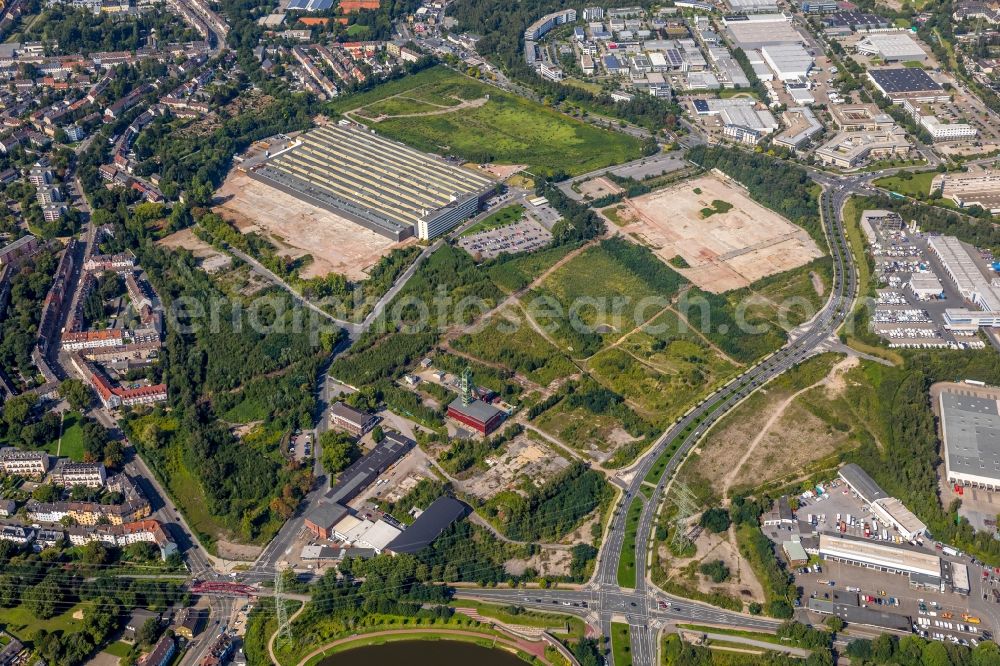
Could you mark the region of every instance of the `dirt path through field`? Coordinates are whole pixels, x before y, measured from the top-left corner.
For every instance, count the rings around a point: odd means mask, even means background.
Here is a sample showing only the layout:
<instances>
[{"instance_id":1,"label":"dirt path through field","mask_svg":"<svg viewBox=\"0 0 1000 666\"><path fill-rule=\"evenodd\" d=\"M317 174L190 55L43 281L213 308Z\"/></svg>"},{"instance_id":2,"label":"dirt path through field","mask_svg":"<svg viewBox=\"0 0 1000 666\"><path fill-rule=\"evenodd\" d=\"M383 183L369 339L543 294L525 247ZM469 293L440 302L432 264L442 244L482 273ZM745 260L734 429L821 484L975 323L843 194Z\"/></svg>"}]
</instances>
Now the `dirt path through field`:
<instances>
[{"instance_id":1,"label":"dirt path through field","mask_svg":"<svg viewBox=\"0 0 1000 666\"><path fill-rule=\"evenodd\" d=\"M808 386L797 391L783 401L769 418L751 442L738 462L727 474L723 479L722 492L723 502L727 501L728 492L743 467L754 453L761 442L793 402L801 395L819 386L826 386L829 392L838 394L846 388L846 381L843 376L848 370L858 365L860 361L857 357L849 356L837 363L824 378Z\"/></svg>"},{"instance_id":2,"label":"dirt path through field","mask_svg":"<svg viewBox=\"0 0 1000 666\"><path fill-rule=\"evenodd\" d=\"M692 326L686 316L671 306L669 309L673 311L682 323L686 326L707 345L723 358L738 367L744 367L745 364L733 359L700 331L696 327Z\"/></svg>"},{"instance_id":3,"label":"dirt path through field","mask_svg":"<svg viewBox=\"0 0 1000 666\"><path fill-rule=\"evenodd\" d=\"M443 339L446 344L463 335L474 333L491 319L506 308L515 306L532 326L536 327L520 301L521 297L540 285L554 272L589 248L603 240L607 236L602 236L591 240L568 253L563 257L524 287L512 292L495 306L480 316L473 322L465 326L454 326L446 332ZM560 347L542 332L544 337L558 349Z\"/></svg>"},{"instance_id":4,"label":"dirt path through field","mask_svg":"<svg viewBox=\"0 0 1000 666\"><path fill-rule=\"evenodd\" d=\"M435 110L394 115L382 114L373 118L364 118L360 120L353 118L353 114L365 108L361 107L345 113L344 115L358 122L363 122L376 123L386 120L432 116L448 114L465 110L479 108L485 105L490 100L484 97L472 100L464 100L455 106L442 106ZM441 106L425 100L418 100L418 101L435 106ZM410 99L414 99L404 96L403 98Z\"/></svg>"}]
</instances>

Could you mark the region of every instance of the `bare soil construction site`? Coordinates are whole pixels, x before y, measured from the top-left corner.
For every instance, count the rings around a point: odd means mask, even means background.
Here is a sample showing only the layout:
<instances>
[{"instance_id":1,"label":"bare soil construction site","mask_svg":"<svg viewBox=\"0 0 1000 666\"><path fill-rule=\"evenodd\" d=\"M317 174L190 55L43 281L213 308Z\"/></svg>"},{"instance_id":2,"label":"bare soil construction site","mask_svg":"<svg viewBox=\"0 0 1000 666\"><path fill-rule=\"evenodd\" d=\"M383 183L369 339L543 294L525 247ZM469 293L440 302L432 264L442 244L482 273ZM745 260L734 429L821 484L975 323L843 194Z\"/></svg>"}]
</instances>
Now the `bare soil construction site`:
<instances>
[{"instance_id":1,"label":"bare soil construction site","mask_svg":"<svg viewBox=\"0 0 1000 666\"><path fill-rule=\"evenodd\" d=\"M257 231L274 243L285 256L298 257L310 254L314 260L301 272L304 278L323 276L330 273L339 273L352 280L364 280L369 269L394 248L416 242L413 238L401 243L396 243L352 221L299 199L251 178L241 170L234 169L215 195L223 201L212 210L235 224L242 233Z\"/></svg>"},{"instance_id":2,"label":"bare soil construction site","mask_svg":"<svg viewBox=\"0 0 1000 666\"><path fill-rule=\"evenodd\" d=\"M752 201L740 186L715 175L705 176L629 200L617 211L622 224L621 232L648 246L698 287L716 293L744 287L762 278L801 266L823 254L806 232L772 211Z\"/></svg>"}]
</instances>

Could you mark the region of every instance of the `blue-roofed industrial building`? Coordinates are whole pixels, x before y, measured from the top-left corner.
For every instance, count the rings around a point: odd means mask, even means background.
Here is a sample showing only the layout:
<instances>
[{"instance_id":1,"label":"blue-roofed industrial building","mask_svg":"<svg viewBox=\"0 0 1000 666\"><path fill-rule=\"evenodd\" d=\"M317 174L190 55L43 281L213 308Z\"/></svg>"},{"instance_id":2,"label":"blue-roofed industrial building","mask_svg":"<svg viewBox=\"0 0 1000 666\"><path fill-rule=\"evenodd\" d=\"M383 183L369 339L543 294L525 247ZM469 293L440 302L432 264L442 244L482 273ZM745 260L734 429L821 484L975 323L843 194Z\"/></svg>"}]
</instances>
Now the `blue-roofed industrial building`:
<instances>
[{"instance_id":1,"label":"blue-roofed industrial building","mask_svg":"<svg viewBox=\"0 0 1000 666\"><path fill-rule=\"evenodd\" d=\"M625 70L617 57L613 55L607 55L603 57L603 63L605 68L609 74L617 75Z\"/></svg>"}]
</instances>

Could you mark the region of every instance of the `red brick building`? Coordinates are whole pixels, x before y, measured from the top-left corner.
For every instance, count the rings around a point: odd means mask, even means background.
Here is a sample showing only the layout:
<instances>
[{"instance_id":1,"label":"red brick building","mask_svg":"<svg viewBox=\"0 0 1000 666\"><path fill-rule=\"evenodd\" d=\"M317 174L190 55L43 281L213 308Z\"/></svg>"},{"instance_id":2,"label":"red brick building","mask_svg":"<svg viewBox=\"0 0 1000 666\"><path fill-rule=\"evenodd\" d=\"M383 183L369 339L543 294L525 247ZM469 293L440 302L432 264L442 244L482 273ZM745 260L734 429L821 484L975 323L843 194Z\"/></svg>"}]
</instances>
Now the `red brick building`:
<instances>
[{"instance_id":1,"label":"red brick building","mask_svg":"<svg viewBox=\"0 0 1000 666\"><path fill-rule=\"evenodd\" d=\"M502 423L506 415L503 411L481 400L472 400L467 403L460 397L448 405L447 416L470 427L484 435L488 435Z\"/></svg>"}]
</instances>

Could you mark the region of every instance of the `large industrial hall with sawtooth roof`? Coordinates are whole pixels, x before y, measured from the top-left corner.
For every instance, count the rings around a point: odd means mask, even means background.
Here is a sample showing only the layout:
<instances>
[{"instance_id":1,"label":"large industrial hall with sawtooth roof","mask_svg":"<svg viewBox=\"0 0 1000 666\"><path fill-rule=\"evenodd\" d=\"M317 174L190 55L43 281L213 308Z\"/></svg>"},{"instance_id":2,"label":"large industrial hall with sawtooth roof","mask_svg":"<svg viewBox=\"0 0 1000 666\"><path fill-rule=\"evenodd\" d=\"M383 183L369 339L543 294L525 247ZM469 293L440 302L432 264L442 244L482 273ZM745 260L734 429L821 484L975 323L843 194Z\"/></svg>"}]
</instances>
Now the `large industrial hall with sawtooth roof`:
<instances>
[{"instance_id":1,"label":"large industrial hall with sawtooth roof","mask_svg":"<svg viewBox=\"0 0 1000 666\"><path fill-rule=\"evenodd\" d=\"M306 132L289 148L250 170L251 176L296 197L345 217L393 240L401 240L415 234L422 239L429 239L447 231L477 212L482 201L496 190L496 182L485 175L351 125L328 125Z\"/></svg>"}]
</instances>

